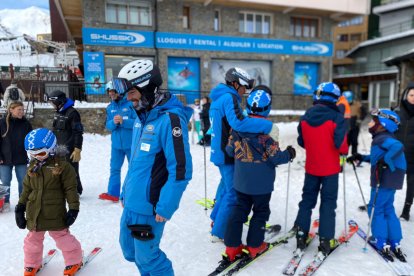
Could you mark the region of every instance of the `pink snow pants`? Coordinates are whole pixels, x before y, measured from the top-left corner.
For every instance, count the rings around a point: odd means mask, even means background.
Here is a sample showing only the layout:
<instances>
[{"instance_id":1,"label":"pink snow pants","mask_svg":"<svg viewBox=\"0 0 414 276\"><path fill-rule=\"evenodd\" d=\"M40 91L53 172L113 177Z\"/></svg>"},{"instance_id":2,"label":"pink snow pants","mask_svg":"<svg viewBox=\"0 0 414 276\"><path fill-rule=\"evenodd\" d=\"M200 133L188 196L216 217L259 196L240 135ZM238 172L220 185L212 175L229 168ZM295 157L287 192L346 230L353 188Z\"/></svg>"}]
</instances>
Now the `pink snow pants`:
<instances>
[{"instance_id":1,"label":"pink snow pants","mask_svg":"<svg viewBox=\"0 0 414 276\"><path fill-rule=\"evenodd\" d=\"M49 235L55 240L57 248L62 251L63 257L65 262L65 266L77 264L82 261L82 251L80 243L72 234L71 235L68 228L58 231L48 231ZM42 263L43 247L44 236L47 231L29 231L24 241L24 263L25 267L40 267Z\"/></svg>"}]
</instances>

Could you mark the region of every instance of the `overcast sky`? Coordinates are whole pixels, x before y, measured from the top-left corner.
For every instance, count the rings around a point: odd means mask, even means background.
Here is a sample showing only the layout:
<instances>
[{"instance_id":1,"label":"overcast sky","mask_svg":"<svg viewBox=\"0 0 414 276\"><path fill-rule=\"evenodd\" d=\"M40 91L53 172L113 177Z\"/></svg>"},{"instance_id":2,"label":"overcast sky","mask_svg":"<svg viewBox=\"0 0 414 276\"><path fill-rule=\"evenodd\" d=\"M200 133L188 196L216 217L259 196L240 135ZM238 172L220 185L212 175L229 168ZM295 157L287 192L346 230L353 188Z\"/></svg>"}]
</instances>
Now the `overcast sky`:
<instances>
[{"instance_id":1,"label":"overcast sky","mask_svg":"<svg viewBox=\"0 0 414 276\"><path fill-rule=\"evenodd\" d=\"M31 6L35 6L46 9L49 9L49 0L0 0L0 9L23 9L27 8Z\"/></svg>"}]
</instances>

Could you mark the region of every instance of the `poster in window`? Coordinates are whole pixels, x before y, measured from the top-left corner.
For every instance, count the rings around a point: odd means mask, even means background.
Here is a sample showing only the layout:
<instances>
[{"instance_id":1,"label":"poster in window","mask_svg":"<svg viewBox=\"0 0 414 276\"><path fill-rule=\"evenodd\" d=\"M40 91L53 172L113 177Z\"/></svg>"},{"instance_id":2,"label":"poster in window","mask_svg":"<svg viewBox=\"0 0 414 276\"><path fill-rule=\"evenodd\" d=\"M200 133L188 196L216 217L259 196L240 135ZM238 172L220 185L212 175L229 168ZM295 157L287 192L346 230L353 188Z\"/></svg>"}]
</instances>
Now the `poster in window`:
<instances>
[{"instance_id":1,"label":"poster in window","mask_svg":"<svg viewBox=\"0 0 414 276\"><path fill-rule=\"evenodd\" d=\"M309 95L313 94L313 93L316 88L318 83L319 67L319 63L296 62L294 70L294 94L299 95Z\"/></svg>"},{"instance_id":2,"label":"poster in window","mask_svg":"<svg viewBox=\"0 0 414 276\"><path fill-rule=\"evenodd\" d=\"M246 71L250 76L256 80L256 85L263 85L270 86L271 80L271 63L268 61L258 61L236 60L211 60L211 70L212 88L221 83L225 83L225 74L227 70L233 67L239 67Z\"/></svg>"},{"instance_id":3,"label":"poster in window","mask_svg":"<svg viewBox=\"0 0 414 276\"><path fill-rule=\"evenodd\" d=\"M175 57L168 57L168 88L172 93L177 94L181 94L185 95L187 103L193 103L195 98L199 98L200 82L200 60L197 58Z\"/></svg>"},{"instance_id":4,"label":"poster in window","mask_svg":"<svg viewBox=\"0 0 414 276\"><path fill-rule=\"evenodd\" d=\"M84 52L84 60L85 80L86 94L105 94L105 79L104 56L104 52Z\"/></svg>"}]
</instances>

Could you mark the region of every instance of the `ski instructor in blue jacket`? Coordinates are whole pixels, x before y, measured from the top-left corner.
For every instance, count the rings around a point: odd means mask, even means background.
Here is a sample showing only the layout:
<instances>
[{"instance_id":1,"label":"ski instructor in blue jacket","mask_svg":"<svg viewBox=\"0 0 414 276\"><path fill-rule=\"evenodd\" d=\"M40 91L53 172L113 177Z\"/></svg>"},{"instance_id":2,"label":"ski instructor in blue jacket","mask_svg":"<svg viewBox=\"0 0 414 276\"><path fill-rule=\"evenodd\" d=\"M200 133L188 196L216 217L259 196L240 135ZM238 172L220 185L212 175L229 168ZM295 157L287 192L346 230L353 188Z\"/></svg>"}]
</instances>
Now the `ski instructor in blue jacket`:
<instances>
[{"instance_id":1,"label":"ski instructor in blue jacket","mask_svg":"<svg viewBox=\"0 0 414 276\"><path fill-rule=\"evenodd\" d=\"M216 202L210 217L213 222L212 233L212 243L218 239L223 239L232 207L236 204L237 200L235 191L233 187L234 163L234 158L229 156L225 149L230 135L231 129L240 132L269 134L272 130L273 123L267 119L245 117L240 106L241 98L248 89L252 89L254 85L254 80L241 68L234 67L229 69L226 73L225 78L226 84L220 84L211 90L210 97L213 101L210 108L211 136L211 162L218 167L224 184L220 199L216 197Z\"/></svg>"},{"instance_id":2,"label":"ski instructor in blue jacket","mask_svg":"<svg viewBox=\"0 0 414 276\"><path fill-rule=\"evenodd\" d=\"M165 254L159 247L166 221L171 219L174 213L178 208L183 193L192 176L192 161L190 153L187 125L192 114L192 109L184 106L175 96L167 92L160 91L162 80L159 68L149 60L135 60L125 65L121 70L117 78L112 79L114 87L121 95L127 92L127 99L133 103L138 115L133 128L131 154L129 167L120 198L124 208L120 224L120 243L125 259L136 264L141 275L157 275L170 276L174 275L172 264Z\"/></svg>"}]
</instances>

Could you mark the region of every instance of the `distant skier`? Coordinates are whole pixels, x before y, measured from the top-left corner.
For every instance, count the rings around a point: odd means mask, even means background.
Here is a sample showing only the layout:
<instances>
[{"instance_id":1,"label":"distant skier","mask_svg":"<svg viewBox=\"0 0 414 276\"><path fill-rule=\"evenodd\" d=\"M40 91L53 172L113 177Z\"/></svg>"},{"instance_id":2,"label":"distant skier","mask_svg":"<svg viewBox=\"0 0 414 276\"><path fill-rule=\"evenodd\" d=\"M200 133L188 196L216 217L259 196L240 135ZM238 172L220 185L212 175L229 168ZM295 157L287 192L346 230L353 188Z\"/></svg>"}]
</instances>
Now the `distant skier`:
<instances>
[{"instance_id":1,"label":"distant skier","mask_svg":"<svg viewBox=\"0 0 414 276\"><path fill-rule=\"evenodd\" d=\"M106 120L106 127L111 133L111 150L110 171L110 175L107 192L99 195L99 199L108 200L115 202L119 201L120 190L121 186L121 169L126 155L129 163L130 158L132 138L132 129L137 116L132 104L132 103L122 96L115 90L111 81L106 84L106 89L111 99L111 101L106 110L107 115Z\"/></svg>"},{"instance_id":2,"label":"distant skier","mask_svg":"<svg viewBox=\"0 0 414 276\"><path fill-rule=\"evenodd\" d=\"M57 248L61 250L65 263L64 275L72 276L82 267L82 251L80 242L70 233L69 228L75 221L79 212L79 197L77 189L76 173L72 166L65 160L66 150L64 146L56 146L57 140L54 134L45 128L32 130L25 138L25 148L31 159L24 182L23 191L18 203L15 208L15 217L17 226L21 229L27 228L29 231L24 241L24 256L25 276L34 276L41 267L42 263L43 247L44 236L46 232L55 240ZM67 203L69 210L65 209Z\"/></svg>"},{"instance_id":3,"label":"distant skier","mask_svg":"<svg viewBox=\"0 0 414 276\"><path fill-rule=\"evenodd\" d=\"M274 140L269 135L238 132L232 130L226 150L228 155L235 158L234 188L237 196L237 204L232 208L224 238L226 249L225 253L228 261L234 261L236 257L241 255L244 247L241 240L243 225L248 219L249 214L253 209L253 215L250 221L249 230L247 236L247 244L246 248L252 258L268 249L268 243L264 243L265 227L270 215L269 203L274 186L276 175L276 165L285 164L294 159L296 155L295 149L289 145L286 150L282 152L279 147L279 142ZM271 96L272 92L267 86L257 86L252 91L247 100L247 105L246 109L250 118L267 118L270 112L272 101Z\"/></svg>"},{"instance_id":4,"label":"distant skier","mask_svg":"<svg viewBox=\"0 0 414 276\"><path fill-rule=\"evenodd\" d=\"M25 100L25 95L23 91L17 86L17 82L14 78L11 82L10 86L7 87L4 93L4 101L3 105L5 108L9 108L8 107L11 103L19 101L22 102Z\"/></svg>"},{"instance_id":5,"label":"distant skier","mask_svg":"<svg viewBox=\"0 0 414 276\"><path fill-rule=\"evenodd\" d=\"M348 158L347 161L352 162L359 161L371 162L371 197L368 206L368 215L370 215L374 206L375 209L371 226L373 236L371 241L383 254L388 259L392 260L391 251L400 261L406 262L405 257L401 250L400 242L402 238L402 234L401 225L393 205L396 190L402 189L407 166L404 153L404 148L401 142L396 139L393 133L398 129L400 122L400 118L395 112L382 109L371 111L372 119L368 126L373 138L370 155L362 155L357 153ZM375 189L378 183L380 185L378 191Z\"/></svg>"},{"instance_id":6,"label":"distant skier","mask_svg":"<svg viewBox=\"0 0 414 276\"><path fill-rule=\"evenodd\" d=\"M335 210L337 206L338 184L338 175L340 171L339 156L347 153L347 149L344 140L347 131L344 116L339 110L336 103L341 93L339 87L335 84L330 82L326 82L319 85L313 96L314 105L301 117L298 128L298 144L306 150L305 179L303 188L302 199L299 205L299 210L295 222L298 254L305 249L309 230L310 228L312 211L316 205L319 193L321 194L320 211L319 217L320 221L319 231L320 243L318 257L323 258L329 253L334 242L335 230Z\"/></svg>"}]
</instances>

